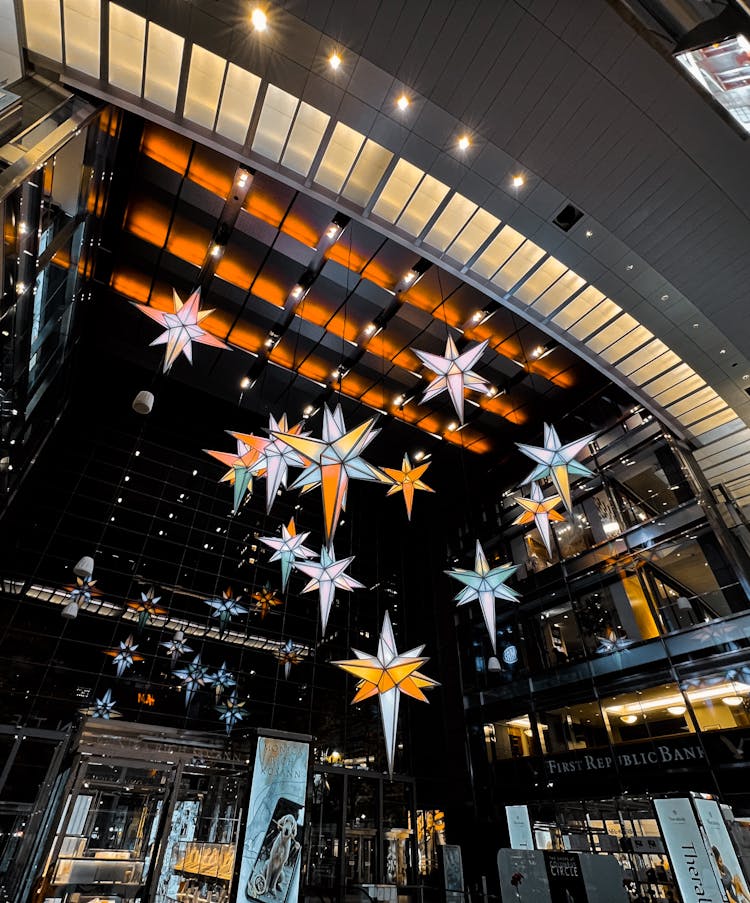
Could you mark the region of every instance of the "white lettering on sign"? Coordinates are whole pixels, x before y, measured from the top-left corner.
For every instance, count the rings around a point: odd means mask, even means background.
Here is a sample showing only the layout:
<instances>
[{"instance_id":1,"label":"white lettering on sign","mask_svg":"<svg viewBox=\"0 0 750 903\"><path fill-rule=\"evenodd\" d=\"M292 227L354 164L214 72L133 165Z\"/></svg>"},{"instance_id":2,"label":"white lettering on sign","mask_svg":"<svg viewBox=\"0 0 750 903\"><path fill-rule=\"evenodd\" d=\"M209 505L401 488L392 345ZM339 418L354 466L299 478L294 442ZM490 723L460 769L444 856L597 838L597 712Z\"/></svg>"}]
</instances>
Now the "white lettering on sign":
<instances>
[{"instance_id":1,"label":"white lettering on sign","mask_svg":"<svg viewBox=\"0 0 750 903\"><path fill-rule=\"evenodd\" d=\"M616 764L623 768L635 768L680 762L696 761L704 759L703 749L699 746L671 747L659 744L656 749L620 753L615 756ZM614 763L611 755L584 754L582 757L565 761L548 760L546 764L550 774L559 775L605 770L609 770Z\"/></svg>"}]
</instances>

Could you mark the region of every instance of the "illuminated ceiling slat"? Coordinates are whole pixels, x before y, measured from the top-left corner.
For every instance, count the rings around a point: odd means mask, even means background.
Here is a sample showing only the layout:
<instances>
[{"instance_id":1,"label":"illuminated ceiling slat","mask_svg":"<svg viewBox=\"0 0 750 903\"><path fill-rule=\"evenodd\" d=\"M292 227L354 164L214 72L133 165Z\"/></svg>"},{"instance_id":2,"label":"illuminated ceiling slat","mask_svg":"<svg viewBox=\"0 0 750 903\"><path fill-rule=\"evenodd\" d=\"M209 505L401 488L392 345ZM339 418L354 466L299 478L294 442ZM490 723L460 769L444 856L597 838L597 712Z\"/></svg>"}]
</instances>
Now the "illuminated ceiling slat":
<instances>
[{"instance_id":1,"label":"illuminated ceiling slat","mask_svg":"<svg viewBox=\"0 0 750 903\"><path fill-rule=\"evenodd\" d=\"M191 51L190 67L183 110L183 116L208 129L213 128L220 97L226 64L224 59L194 44Z\"/></svg>"},{"instance_id":2,"label":"illuminated ceiling slat","mask_svg":"<svg viewBox=\"0 0 750 903\"><path fill-rule=\"evenodd\" d=\"M393 156L391 152L368 138L350 174L342 193L344 197L363 208L367 205L385 172Z\"/></svg>"},{"instance_id":3,"label":"illuminated ceiling slat","mask_svg":"<svg viewBox=\"0 0 750 903\"><path fill-rule=\"evenodd\" d=\"M665 406L678 400L705 386L705 381L686 365L683 365L674 369L661 380L656 380L645 389L654 397L660 405Z\"/></svg>"},{"instance_id":4,"label":"illuminated ceiling slat","mask_svg":"<svg viewBox=\"0 0 750 903\"><path fill-rule=\"evenodd\" d=\"M519 286L514 290L514 297L526 304L530 304L536 300L554 283L566 272L567 268L559 261L551 257L546 260Z\"/></svg>"},{"instance_id":5,"label":"illuminated ceiling slat","mask_svg":"<svg viewBox=\"0 0 750 903\"><path fill-rule=\"evenodd\" d=\"M283 165L306 178L312 164L330 118L327 114L306 103L301 102L282 159Z\"/></svg>"},{"instance_id":6,"label":"illuminated ceiling slat","mask_svg":"<svg viewBox=\"0 0 750 903\"><path fill-rule=\"evenodd\" d=\"M427 174L422 180L396 223L399 228L414 236L420 235L448 192L448 186Z\"/></svg>"},{"instance_id":7,"label":"illuminated ceiling slat","mask_svg":"<svg viewBox=\"0 0 750 903\"><path fill-rule=\"evenodd\" d=\"M98 79L100 75L100 15L101 3L96 0L63 0L65 32L65 51L66 65L86 73Z\"/></svg>"},{"instance_id":8,"label":"illuminated ceiling slat","mask_svg":"<svg viewBox=\"0 0 750 903\"><path fill-rule=\"evenodd\" d=\"M275 162L280 160L295 114L299 102L297 98L277 87L269 84L267 89L252 145L253 151Z\"/></svg>"},{"instance_id":9,"label":"illuminated ceiling slat","mask_svg":"<svg viewBox=\"0 0 750 903\"><path fill-rule=\"evenodd\" d=\"M500 269L491 280L507 292L522 279L544 256L544 250L529 240L525 240L515 253Z\"/></svg>"},{"instance_id":10,"label":"illuminated ceiling slat","mask_svg":"<svg viewBox=\"0 0 750 903\"><path fill-rule=\"evenodd\" d=\"M619 370L626 375L630 375L637 371L641 371L648 364L658 359L663 355L668 352L667 346L659 340L654 338L643 347L623 359L618 361L616 365Z\"/></svg>"},{"instance_id":11,"label":"illuminated ceiling slat","mask_svg":"<svg viewBox=\"0 0 750 903\"><path fill-rule=\"evenodd\" d=\"M261 78L230 62L228 66L216 126L216 131L239 144L244 144L261 82Z\"/></svg>"},{"instance_id":12,"label":"illuminated ceiling slat","mask_svg":"<svg viewBox=\"0 0 750 903\"><path fill-rule=\"evenodd\" d=\"M681 362L680 357L670 350L666 350L653 361L640 367L636 370L628 374L630 379L637 385L642 386L670 370ZM625 368L628 359L622 363L623 372L627 372Z\"/></svg>"},{"instance_id":13,"label":"illuminated ceiling slat","mask_svg":"<svg viewBox=\"0 0 750 903\"><path fill-rule=\"evenodd\" d=\"M373 208L373 213L390 223L395 223L419 183L425 174L422 170L402 158L396 165Z\"/></svg>"},{"instance_id":14,"label":"illuminated ceiling slat","mask_svg":"<svg viewBox=\"0 0 750 903\"><path fill-rule=\"evenodd\" d=\"M170 111L175 112L184 45L184 38L150 21L148 30L146 64L146 71L143 96L147 100Z\"/></svg>"},{"instance_id":15,"label":"illuminated ceiling slat","mask_svg":"<svg viewBox=\"0 0 750 903\"><path fill-rule=\"evenodd\" d=\"M557 310L575 294L581 290L585 284L585 280L577 274L571 270L567 270L559 279L550 285L548 289L542 293L532 305L533 309L542 316L547 317Z\"/></svg>"},{"instance_id":16,"label":"illuminated ceiling slat","mask_svg":"<svg viewBox=\"0 0 750 903\"><path fill-rule=\"evenodd\" d=\"M558 312L553 318L554 323L564 330L568 330L586 315L596 309L605 299L605 295L593 286L589 285Z\"/></svg>"},{"instance_id":17,"label":"illuminated ceiling slat","mask_svg":"<svg viewBox=\"0 0 750 903\"><path fill-rule=\"evenodd\" d=\"M424 242L440 251L444 252L478 209L477 205L462 195L455 193L447 204L428 234Z\"/></svg>"},{"instance_id":18,"label":"illuminated ceiling slat","mask_svg":"<svg viewBox=\"0 0 750 903\"><path fill-rule=\"evenodd\" d=\"M146 19L116 4L109 4L109 81L117 87L132 94L140 96L142 86L146 25Z\"/></svg>"},{"instance_id":19,"label":"illuminated ceiling slat","mask_svg":"<svg viewBox=\"0 0 750 903\"><path fill-rule=\"evenodd\" d=\"M613 364L632 354L654 338L653 334L646 327L638 325L634 328L622 338L612 344L602 352L602 357L608 362Z\"/></svg>"},{"instance_id":20,"label":"illuminated ceiling slat","mask_svg":"<svg viewBox=\"0 0 750 903\"><path fill-rule=\"evenodd\" d=\"M502 223L499 219L483 209L479 208L447 249L448 256L462 264L466 264Z\"/></svg>"},{"instance_id":21,"label":"illuminated ceiling slat","mask_svg":"<svg viewBox=\"0 0 750 903\"><path fill-rule=\"evenodd\" d=\"M27 46L32 51L58 62L62 62L62 29L60 11L60 6L58 0L24 0L24 14Z\"/></svg>"},{"instance_id":22,"label":"illuminated ceiling slat","mask_svg":"<svg viewBox=\"0 0 750 903\"><path fill-rule=\"evenodd\" d=\"M597 331L622 313L622 309L610 299L604 299L581 318L567 326L568 331L576 337L583 340ZM558 324L564 315L564 310L553 319Z\"/></svg>"},{"instance_id":23,"label":"illuminated ceiling slat","mask_svg":"<svg viewBox=\"0 0 750 903\"><path fill-rule=\"evenodd\" d=\"M316 182L336 194L340 192L354 164L358 154L365 140L365 136L339 121L335 128L314 178Z\"/></svg>"},{"instance_id":24,"label":"illuminated ceiling slat","mask_svg":"<svg viewBox=\"0 0 750 903\"><path fill-rule=\"evenodd\" d=\"M475 262L471 269L483 278L490 279L520 246L524 240L524 236L506 224L500 232Z\"/></svg>"},{"instance_id":25,"label":"illuminated ceiling slat","mask_svg":"<svg viewBox=\"0 0 750 903\"><path fill-rule=\"evenodd\" d=\"M706 402L715 400L718 396L712 388L705 386L682 399L669 405L668 410L673 416L680 417L698 407Z\"/></svg>"}]
</instances>

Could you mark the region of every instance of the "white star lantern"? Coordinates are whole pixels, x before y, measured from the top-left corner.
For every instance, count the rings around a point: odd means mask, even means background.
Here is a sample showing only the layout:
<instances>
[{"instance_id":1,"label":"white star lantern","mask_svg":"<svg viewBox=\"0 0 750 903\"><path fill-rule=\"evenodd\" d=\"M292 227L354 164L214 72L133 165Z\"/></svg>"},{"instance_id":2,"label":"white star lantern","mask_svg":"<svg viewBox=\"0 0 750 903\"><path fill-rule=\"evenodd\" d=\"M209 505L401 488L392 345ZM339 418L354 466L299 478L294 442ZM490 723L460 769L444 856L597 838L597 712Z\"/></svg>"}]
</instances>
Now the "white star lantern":
<instances>
[{"instance_id":1,"label":"white star lantern","mask_svg":"<svg viewBox=\"0 0 750 903\"><path fill-rule=\"evenodd\" d=\"M423 403L447 390L461 423L464 421L464 396L466 388L482 393L487 393L489 384L487 380L475 373L472 369L479 361L488 346L489 340L485 340L477 345L459 354L453 338L449 334L446 343L444 356L413 349L415 353L425 366L437 374L427 387L422 397Z\"/></svg>"},{"instance_id":2,"label":"white star lantern","mask_svg":"<svg viewBox=\"0 0 750 903\"><path fill-rule=\"evenodd\" d=\"M107 689L101 698L96 698L93 706L82 710L83 713L91 717L107 720L121 717L120 713L115 710L116 701L112 699L111 690Z\"/></svg>"},{"instance_id":3,"label":"white star lantern","mask_svg":"<svg viewBox=\"0 0 750 903\"><path fill-rule=\"evenodd\" d=\"M319 594L322 628L321 635L325 637L329 615L333 603L336 587L348 591L359 588L364 588L363 584L344 573L354 559L354 555L337 561L332 545L330 549L323 547L320 554L320 560L315 562L296 562L294 567L311 578L302 591L304 593L318 590Z\"/></svg>"},{"instance_id":4,"label":"white star lantern","mask_svg":"<svg viewBox=\"0 0 750 903\"><path fill-rule=\"evenodd\" d=\"M536 481L531 484L530 498L518 497L514 500L525 510L514 520L514 524L525 524L533 520L551 560L552 557L550 522L564 522L564 517L554 509L561 500L561 496L556 494L546 498L540 486Z\"/></svg>"},{"instance_id":5,"label":"white star lantern","mask_svg":"<svg viewBox=\"0 0 750 903\"><path fill-rule=\"evenodd\" d=\"M289 467L305 468L307 461L284 441L278 437L278 433L305 437L310 434L303 431L301 423L289 429L286 414L283 414L278 421L270 414L268 431L271 438L258 437L251 434L231 433L235 438L258 453L261 467L266 471L266 509L269 514L280 487L286 488Z\"/></svg>"},{"instance_id":6,"label":"white star lantern","mask_svg":"<svg viewBox=\"0 0 750 903\"><path fill-rule=\"evenodd\" d=\"M174 664L180 656L194 651L185 641L184 632L178 629L170 640L160 642L160 645L164 646L167 652L171 657Z\"/></svg>"},{"instance_id":7,"label":"white star lantern","mask_svg":"<svg viewBox=\"0 0 750 903\"><path fill-rule=\"evenodd\" d=\"M200 311L200 288L196 288L190 295L184 305L174 288L173 290L174 312L163 312L146 305L132 302L138 310L164 327L165 331L152 342L152 346L163 344L167 346L165 352L163 367L163 372L167 374L180 354L184 354L192 365L192 343L196 342L222 349L230 349L227 344L201 327L201 322L214 311L212 309Z\"/></svg>"},{"instance_id":8,"label":"white star lantern","mask_svg":"<svg viewBox=\"0 0 750 903\"><path fill-rule=\"evenodd\" d=\"M293 565L299 559L309 559L315 557L315 553L304 545L305 539L309 536L309 532L297 533L294 517L290 519L289 525L281 527L282 537L273 537L269 536L259 537L260 542L275 550L268 561L280 561L282 577L282 591L286 590Z\"/></svg>"},{"instance_id":9,"label":"white star lantern","mask_svg":"<svg viewBox=\"0 0 750 903\"><path fill-rule=\"evenodd\" d=\"M217 704L222 693L236 686L237 682L232 673L227 670L225 661L215 672L206 675L205 682L208 686L213 686L215 690Z\"/></svg>"},{"instance_id":10,"label":"white star lantern","mask_svg":"<svg viewBox=\"0 0 750 903\"><path fill-rule=\"evenodd\" d=\"M543 447L538 447L516 443L522 453L537 463L536 467L523 482L523 485L546 478L551 479L557 493L562 499L566 510L572 514L572 504L570 490L570 476L588 477L593 475L592 471L574 459L596 436L596 432L569 443L562 444L554 427L545 423Z\"/></svg>"},{"instance_id":11,"label":"white star lantern","mask_svg":"<svg viewBox=\"0 0 750 903\"><path fill-rule=\"evenodd\" d=\"M518 599L518 593L513 589L505 585L505 581L517 570L517 566L513 565L490 568L480 542L476 541L475 570L456 568L446 571L448 575L464 584L464 588L456 595L455 600L462 605L474 600L479 600L487 631L490 637L494 654L496 655L496 613L495 598L513 602Z\"/></svg>"},{"instance_id":12,"label":"white star lantern","mask_svg":"<svg viewBox=\"0 0 750 903\"><path fill-rule=\"evenodd\" d=\"M308 464L290 488L306 488L320 484L322 494L326 544L330 545L342 510L345 506L349 481L354 479L391 484L391 480L379 470L365 461L360 455L380 432L373 428L374 419L368 420L348 432L341 432L345 429L342 415L338 409L335 413L327 410L322 439L274 431L271 435L281 440L302 456Z\"/></svg>"},{"instance_id":13,"label":"white star lantern","mask_svg":"<svg viewBox=\"0 0 750 903\"><path fill-rule=\"evenodd\" d=\"M245 702L240 702L235 690L231 695L225 699L223 703L216 708L221 720L225 722L227 734L231 733L232 728L246 717Z\"/></svg>"},{"instance_id":14,"label":"white star lantern","mask_svg":"<svg viewBox=\"0 0 750 903\"><path fill-rule=\"evenodd\" d=\"M353 648L356 659L336 661L332 663L359 679L352 705L378 694L381 717L385 738L389 774L392 778L395 752L400 699L402 693L424 702L428 701L422 690L440 686L438 682L420 673L418 669L430 659L420 656L425 646L419 646L402 653L398 653L389 613L386 611L379 640L377 654L372 656Z\"/></svg>"},{"instance_id":15,"label":"white star lantern","mask_svg":"<svg viewBox=\"0 0 750 903\"><path fill-rule=\"evenodd\" d=\"M184 668L178 671L174 671L172 674L180 680L186 692L186 708L188 708L196 691L201 687L206 686L208 670L201 662L201 657L198 653L192 662L187 663Z\"/></svg>"},{"instance_id":16,"label":"white star lantern","mask_svg":"<svg viewBox=\"0 0 750 903\"><path fill-rule=\"evenodd\" d=\"M112 657L113 662L116 666L116 675L120 677L137 662L143 661L143 657L136 653L139 644L134 644L134 638L132 634L127 637L125 641L120 641L119 647L114 649L105 651L106 654Z\"/></svg>"}]
</instances>

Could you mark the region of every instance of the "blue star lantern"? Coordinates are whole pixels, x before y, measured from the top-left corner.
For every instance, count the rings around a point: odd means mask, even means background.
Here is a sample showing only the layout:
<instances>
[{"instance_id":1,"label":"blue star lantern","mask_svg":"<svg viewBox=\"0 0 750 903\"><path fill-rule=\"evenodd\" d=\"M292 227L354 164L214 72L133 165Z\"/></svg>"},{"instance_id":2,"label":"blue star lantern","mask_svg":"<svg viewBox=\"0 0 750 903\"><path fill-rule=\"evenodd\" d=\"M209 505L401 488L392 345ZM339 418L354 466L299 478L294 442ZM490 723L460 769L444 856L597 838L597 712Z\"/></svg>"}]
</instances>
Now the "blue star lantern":
<instances>
[{"instance_id":1,"label":"blue star lantern","mask_svg":"<svg viewBox=\"0 0 750 903\"><path fill-rule=\"evenodd\" d=\"M239 702L236 691L233 691L231 695L220 705L215 708L219 712L220 720L225 722L227 735L229 734L234 726L245 718L247 713L244 709L245 702Z\"/></svg>"},{"instance_id":2,"label":"blue star lantern","mask_svg":"<svg viewBox=\"0 0 750 903\"><path fill-rule=\"evenodd\" d=\"M188 663L183 669L173 672L174 676L180 679L186 692L186 708L188 708L196 691L200 688L206 685L208 669L202 664L200 654L197 654L192 662Z\"/></svg>"},{"instance_id":3,"label":"blue star lantern","mask_svg":"<svg viewBox=\"0 0 750 903\"><path fill-rule=\"evenodd\" d=\"M247 613L247 609L240 605L238 599L232 595L231 587L224 591L221 598L217 598L206 600L206 604L213 608L212 617L217 617L219 620L219 631L220 637L223 637L225 631L232 617Z\"/></svg>"}]
</instances>

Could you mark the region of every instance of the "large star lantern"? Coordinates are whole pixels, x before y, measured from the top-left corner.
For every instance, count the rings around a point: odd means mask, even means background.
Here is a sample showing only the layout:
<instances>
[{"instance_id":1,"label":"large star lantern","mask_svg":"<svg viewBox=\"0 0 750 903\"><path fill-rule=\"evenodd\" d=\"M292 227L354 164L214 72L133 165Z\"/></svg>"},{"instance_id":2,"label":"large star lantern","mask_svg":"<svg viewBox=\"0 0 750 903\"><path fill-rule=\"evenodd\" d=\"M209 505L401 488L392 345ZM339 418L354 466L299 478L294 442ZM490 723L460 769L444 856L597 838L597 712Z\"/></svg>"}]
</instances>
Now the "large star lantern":
<instances>
[{"instance_id":1,"label":"large star lantern","mask_svg":"<svg viewBox=\"0 0 750 903\"><path fill-rule=\"evenodd\" d=\"M75 617L79 608L83 605L91 602L94 597L98 595L98 591L94 589L96 581L89 576L82 577L77 575L75 584L71 586L67 587L70 601L65 609L71 609L69 613L71 617Z\"/></svg>"},{"instance_id":2,"label":"large star lantern","mask_svg":"<svg viewBox=\"0 0 750 903\"><path fill-rule=\"evenodd\" d=\"M245 702L240 702L234 690L231 695L225 699L222 704L217 706L216 709L219 714L220 720L225 722L227 734L231 733L232 728L246 717Z\"/></svg>"},{"instance_id":3,"label":"large star lantern","mask_svg":"<svg viewBox=\"0 0 750 903\"><path fill-rule=\"evenodd\" d=\"M322 439L275 431L273 435L301 454L307 465L290 488L308 488L313 484L320 484L322 495L326 544L330 545L346 500L349 481L354 479L387 483L391 482L382 472L365 461L360 455L380 432L373 428L374 419L368 420L348 432L341 432L344 425L340 410L333 411L326 409Z\"/></svg>"},{"instance_id":4,"label":"large star lantern","mask_svg":"<svg viewBox=\"0 0 750 903\"><path fill-rule=\"evenodd\" d=\"M563 515L553 509L561 502L561 496L556 494L545 498L540 486L536 481L531 484L530 498L518 497L514 500L525 510L514 520L514 524L524 524L533 521L541 537L550 559L552 558L551 537L550 523L564 521Z\"/></svg>"},{"instance_id":5,"label":"large star lantern","mask_svg":"<svg viewBox=\"0 0 750 903\"><path fill-rule=\"evenodd\" d=\"M198 653L192 662L187 663L183 669L174 671L172 674L180 680L185 690L186 704L186 708L188 708L196 691L207 684L208 668L201 663L201 657Z\"/></svg>"},{"instance_id":6,"label":"large star lantern","mask_svg":"<svg viewBox=\"0 0 750 903\"><path fill-rule=\"evenodd\" d=\"M235 438L257 453L266 475L266 509L269 514L280 487L286 488L289 467L305 467L308 461L277 436L281 434L306 437L308 433L303 431L302 422L289 429L286 414L283 414L278 421L270 414L268 430L270 438L258 437L250 434L232 433Z\"/></svg>"},{"instance_id":7,"label":"large star lantern","mask_svg":"<svg viewBox=\"0 0 750 903\"><path fill-rule=\"evenodd\" d=\"M478 363L489 344L489 340L485 340L460 354L453 339L449 334L446 343L444 356L413 349L415 353L425 366L437 374L427 387L422 397L423 403L447 390L461 423L464 418L464 397L466 388L482 393L487 393L489 382L471 369Z\"/></svg>"},{"instance_id":8,"label":"large star lantern","mask_svg":"<svg viewBox=\"0 0 750 903\"><path fill-rule=\"evenodd\" d=\"M280 605L282 601L274 591L269 584L265 584L261 589L253 593L252 597L255 603L254 607L254 611L260 615L261 620L264 620L266 615L270 612L272 608Z\"/></svg>"},{"instance_id":9,"label":"large star lantern","mask_svg":"<svg viewBox=\"0 0 750 903\"><path fill-rule=\"evenodd\" d=\"M385 739L389 776L393 774L400 696L404 694L423 702L428 701L422 690L440 685L436 681L420 673L419 668L430 659L420 656L424 646L419 646L402 653L398 653L389 614L386 610L376 655L372 656L353 648L356 659L335 661L333 664L358 678L357 690L352 705L377 695Z\"/></svg>"},{"instance_id":10,"label":"large star lantern","mask_svg":"<svg viewBox=\"0 0 750 903\"><path fill-rule=\"evenodd\" d=\"M83 709L82 713L90 717L107 720L121 717L120 713L115 710L116 701L112 699L111 690L107 689L101 698L96 698L93 706Z\"/></svg>"},{"instance_id":11,"label":"large star lantern","mask_svg":"<svg viewBox=\"0 0 750 903\"><path fill-rule=\"evenodd\" d=\"M141 602L127 602L127 607L138 614L138 629L141 630L149 623L154 616L166 614L168 610L159 607L160 597L155 595L155 590L152 586L147 592L141 592Z\"/></svg>"},{"instance_id":12,"label":"large star lantern","mask_svg":"<svg viewBox=\"0 0 750 903\"><path fill-rule=\"evenodd\" d=\"M184 304L173 289L174 312L159 311L149 306L132 302L138 310L164 327L165 331L150 344L153 346L162 344L166 345L163 367L163 372L167 373L182 353L192 365L192 343L196 342L222 349L230 348L225 342L203 329L200 324L213 310L200 311L200 287L192 292Z\"/></svg>"},{"instance_id":13,"label":"large star lantern","mask_svg":"<svg viewBox=\"0 0 750 903\"><path fill-rule=\"evenodd\" d=\"M300 663L301 659L291 639L288 639L277 654L278 661L284 665L284 673L285 679L288 679L292 665L296 665Z\"/></svg>"},{"instance_id":14,"label":"large star lantern","mask_svg":"<svg viewBox=\"0 0 750 903\"><path fill-rule=\"evenodd\" d=\"M232 673L226 668L226 661L215 672L206 675L205 682L208 686L213 686L215 690L217 703L223 693L236 686L237 682Z\"/></svg>"},{"instance_id":15,"label":"large star lantern","mask_svg":"<svg viewBox=\"0 0 750 903\"><path fill-rule=\"evenodd\" d=\"M264 465L262 457L256 449L249 446L244 440L250 436L240 438L236 435L237 453L216 451L204 449L205 452L229 468L219 482L229 482L233 487L233 510L237 512L246 494L252 490L253 475L260 475L263 471Z\"/></svg>"},{"instance_id":16,"label":"large star lantern","mask_svg":"<svg viewBox=\"0 0 750 903\"><path fill-rule=\"evenodd\" d=\"M297 533L294 517L290 519L289 525L281 527L281 537L261 536L258 540L275 551L270 557L269 561L281 561L282 591L286 590L293 565L299 559L309 559L315 557L315 553L304 545L305 539L309 536L309 532Z\"/></svg>"},{"instance_id":17,"label":"large star lantern","mask_svg":"<svg viewBox=\"0 0 750 903\"><path fill-rule=\"evenodd\" d=\"M120 641L119 645L116 649L105 650L105 654L112 657L113 662L116 666L116 676L120 677L137 662L144 661L143 656L137 654L138 644L135 644L133 635L131 634L124 641Z\"/></svg>"},{"instance_id":18,"label":"large star lantern","mask_svg":"<svg viewBox=\"0 0 750 903\"><path fill-rule=\"evenodd\" d=\"M247 613L247 609L239 604L239 597L234 598L231 587L224 591L221 598L216 598L205 600L205 604L213 609L211 616L219 619L219 632L222 638L232 617Z\"/></svg>"},{"instance_id":19,"label":"large star lantern","mask_svg":"<svg viewBox=\"0 0 750 903\"><path fill-rule=\"evenodd\" d=\"M413 467L407 454L404 454L401 469L382 467L383 472L391 479L393 484L389 489L387 495L392 495L402 491L406 507L408 519L411 520L414 497L416 489L431 492L435 491L420 479L429 467L429 462Z\"/></svg>"},{"instance_id":20,"label":"large star lantern","mask_svg":"<svg viewBox=\"0 0 750 903\"><path fill-rule=\"evenodd\" d=\"M456 568L445 572L465 586L454 598L460 606L476 599L479 600L486 627L492 644L493 652L496 656L496 621L495 598L515 602L519 594L510 587L506 586L505 582L518 568L513 565L490 568L480 542L476 541L475 570Z\"/></svg>"},{"instance_id":21,"label":"large star lantern","mask_svg":"<svg viewBox=\"0 0 750 903\"><path fill-rule=\"evenodd\" d=\"M334 599L336 587L347 591L359 588L364 588L363 584L346 574L346 570L354 559L354 555L337 561L333 545L329 548L323 547L320 554L320 560L315 562L298 562L294 565L297 569L311 578L302 591L304 593L318 590L322 625L321 635L325 637L329 615Z\"/></svg>"},{"instance_id":22,"label":"large star lantern","mask_svg":"<svg viewBox=\"0 0 750 903\"><path fill-rule=\"evenodd\" d=\"M178 658L183 655L193 651L193 649L186 643L183 631L177 630L171 639L167 641L163 641L159 644L165 647L167 654L171 656L173 663L176 663Z\"/></svg>"},{"instance_id":23,"label":"large star lantern","mask_svg":"<svg viewBox=\"0 0 750 903\"><path fill-rule=\"evenodd\" d=\"M572 505L570 489L570 477L587 477L593 475L592 471L574 459L596 436L596 432L569 443L562 444L554 427L545 423L543 446L539 447L516 443L522 453L538 464L523 482L525 484L547 478L551 479L557 493L562 499L567 512L572 513Z\"/></svg>"}]
</instances>

